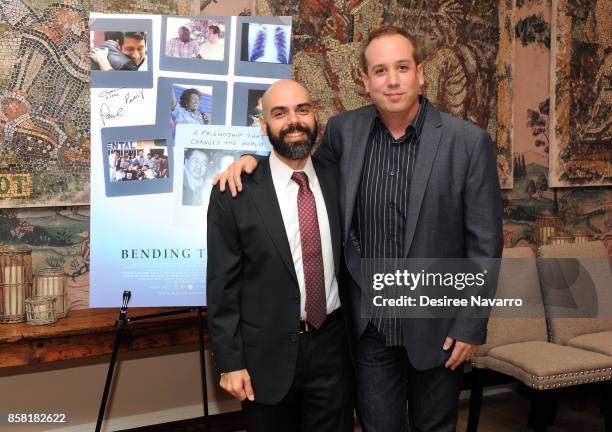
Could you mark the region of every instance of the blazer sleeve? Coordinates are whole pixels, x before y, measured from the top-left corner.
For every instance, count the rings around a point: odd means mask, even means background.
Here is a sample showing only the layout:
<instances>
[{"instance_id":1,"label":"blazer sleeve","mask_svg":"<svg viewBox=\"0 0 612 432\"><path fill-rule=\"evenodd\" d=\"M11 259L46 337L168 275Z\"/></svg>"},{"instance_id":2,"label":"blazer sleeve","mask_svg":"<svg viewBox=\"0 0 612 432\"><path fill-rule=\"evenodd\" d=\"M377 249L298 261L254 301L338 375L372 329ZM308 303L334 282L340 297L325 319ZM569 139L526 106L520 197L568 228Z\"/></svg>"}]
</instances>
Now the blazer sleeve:
<instances>
[{"instance_id":1,"label":"blazer sleeve","mask_svg":"<svg viewBox=\"0 0 612 432\"><path fill-rule=\"evenodd\" d=\"M497 170L495 146L487 133L481 130L481 134L469 158L469 165L466 175L463 204L464 216L465 249L466 257L475 259L487 272L487 282L478 294L488 298L494 298L497 285L497 279L503 243L502 201ZM469 317L470 308L466 308L457 318L451 328L449 336L460 341L476 344L483 344L486 339L486 332L489 310L483 314L481 309L478 313L478 317Z\"/></svg>"},{"instance_id":2,"label":"blazer sleeve","mask_svg":"<svg viewBox=\"0 0 612 432\"><path fill-rule=\"evenodd\" d=\"M242 285L241 277L242 271L242 257L240 239L236 220L231 207L231 199L227 193L222 193L216 188L212 188L207 217L207 247L208 251L207 264L207 292L209 333L211 337L214 359L219 373L238 370L246 368L240 324L241 295Z\"/></svg>"}]
</instances>

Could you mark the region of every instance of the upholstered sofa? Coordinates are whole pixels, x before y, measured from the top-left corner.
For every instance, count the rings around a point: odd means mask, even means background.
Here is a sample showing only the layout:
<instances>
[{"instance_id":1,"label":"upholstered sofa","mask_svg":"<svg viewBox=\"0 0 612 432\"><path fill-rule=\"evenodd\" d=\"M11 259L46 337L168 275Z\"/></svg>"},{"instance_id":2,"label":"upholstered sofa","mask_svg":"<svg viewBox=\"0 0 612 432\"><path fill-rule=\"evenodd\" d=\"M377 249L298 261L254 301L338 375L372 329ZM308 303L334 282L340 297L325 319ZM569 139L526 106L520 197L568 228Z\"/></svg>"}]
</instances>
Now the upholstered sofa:
<instances>
[{"instance_id":1,"label":"upholstered sofa","mask_svg":"<svg viewBox=\"0 0 612 432\"><path fill-rule=\"evenodd\" d=\"M479 346L473 361L470 409L467 431L473 432L477 430L485 378L489 370L513 377L533 390L529 423L535 430L544 431L553 420L556 407L554 389L596 382L607 382L609 389L612 373L612 320L587 318L546 318L547 306L542 297L540 268L534 252L526 247L504 249L496 298L522 298L525 306L520 310L493 308L488 325L487 344ZM565 245L542 249L541 257L551 258L601 255L603 245L598 241L596 245ZM603 406L608 427L612 427L609 399ZM596 275L596 282L611 280L600 275ZM606 290L604 285L597 288ZM574 246L565 250L564 246ZM612 310L608 316L612 317Z\"/></svg>"}]
</instances>

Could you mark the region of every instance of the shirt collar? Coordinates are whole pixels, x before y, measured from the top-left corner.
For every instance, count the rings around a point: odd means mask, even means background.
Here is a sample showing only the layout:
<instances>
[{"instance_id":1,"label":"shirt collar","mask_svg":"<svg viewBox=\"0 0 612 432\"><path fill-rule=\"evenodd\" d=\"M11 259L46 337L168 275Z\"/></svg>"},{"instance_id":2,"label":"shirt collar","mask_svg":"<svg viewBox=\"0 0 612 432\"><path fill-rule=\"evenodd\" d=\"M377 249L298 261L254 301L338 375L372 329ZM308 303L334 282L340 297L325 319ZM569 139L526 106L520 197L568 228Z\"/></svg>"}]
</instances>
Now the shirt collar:
<instances>
[{"instance_id":1,"label":"shirt collar","mask_svg":"<svg viewBox=\"0 0 612 432\"><path fill-rule=\"evenodd\" d=\"M425 116L427 110L428 100L424 96L420 95L419 98L419 109L416 115L412 121L407 127L403 136L397 140L393 138L388 129L382 120L382 118L377 109L376 121L379 127L386 131L391 137L393 141L397 142L401 142L405 140L412 135L410 133L416 133L417 138L421 138L420 137L423 127Z\"/></svg>"},{"instance_id":2,"label":"shirt collar","mask_svg":"<svg viewBox=\"0 0 612 432\"><path fill-rule=\"evenodd\" d=\"M269 159L270 168L272 176L275 181L275 183L287 187L293 184L297 184L291 178L293 174L294 170L278 158L274 151L271 151ZM311 157L309 156L305 166L302 171L304 171L308 177L310 185L316 180L316 172L315 172Z\"/></svg>"}]
</instances>

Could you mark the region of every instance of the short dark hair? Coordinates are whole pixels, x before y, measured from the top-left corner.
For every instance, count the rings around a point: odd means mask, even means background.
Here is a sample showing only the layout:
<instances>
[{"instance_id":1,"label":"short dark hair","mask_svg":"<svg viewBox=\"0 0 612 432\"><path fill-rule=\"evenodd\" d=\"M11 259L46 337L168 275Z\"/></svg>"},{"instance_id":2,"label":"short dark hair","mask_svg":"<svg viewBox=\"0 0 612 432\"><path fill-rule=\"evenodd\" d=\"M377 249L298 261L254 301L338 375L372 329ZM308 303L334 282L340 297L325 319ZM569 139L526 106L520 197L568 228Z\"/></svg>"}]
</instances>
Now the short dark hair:
<instances>
[{"instance_id":1,"label":"short dark hair","mask_svg":"<svg viewBox=\"0 0 612 432\"><path fill-rule=\"evenodd\" d=\"M403 28L391 25L384 25L375 28L370 31L367 38L361 46L359 55L360 59L360 64L363 72L367 75L367 69L368 67L365 52L370 43L374 40L384 36L396 35L400 35L409 40L413 48L413 58L416 64L421 64L419 48L414 37Z\"/></svg>"},{"instance_id":2,"label":"short dark hair","mask_svg":"<svg viewBox=\"0 0 612 432\"><path fill-rule=\"evenodd\" d=\"M108 32L104 32L104 37L105 41L111 40L116 41L120 46L123 42L123 36L124 38L123 32L109 31Z\"/></svg>"},{"instance_id":3,"label":"short dark hair","mask_svg":"<svg viewBox=\"0 0 612 432\"><path fill-rule=\"evenodd\" d=\"M147 37L146 32L125 32L122 39L129 38L140 40L144 40L145 45L147 41ZM123 45L124 40L122 40L119 43L120 46Z\"/></svg>"},{"instance_id":4,"label":"short dark hair","mask_svg":"<svg viewBox=\"0 0 612 432\"><path fill-rule=\"evenodd\" d=\"M194 94L198 95L198 97L201 97L200 93L197 89L193 88L191 88L183 91L181 95L180 94L179 104L181 107L186 109L187 107L188 100L191 95Z\"/></svg>"},{"instance_id":5,"label":"short dark hair","mask_svg":"<svg viewBox=\"0 0 612 432\"><path fill-rule=\"evenodd\" d=\"M208 28L210 31L211 29L214 34L219 35L220 33L220 28L217 26L215 25L212 25L208 26Z\"/></svg>"},{"instance_id":6,"label":"short dark hair","mask_svg":"<svg viewBox=\"0 0 612 432\"><path fill-rule=\"evenodd\" d=\"M197 148L188 148L190 149L185 149L184 158L184 160L190 159L194 152L198 151L205 155L207 158L209 162L211 159L210 155L203 149Z\"/></svg>"}]
</instances>

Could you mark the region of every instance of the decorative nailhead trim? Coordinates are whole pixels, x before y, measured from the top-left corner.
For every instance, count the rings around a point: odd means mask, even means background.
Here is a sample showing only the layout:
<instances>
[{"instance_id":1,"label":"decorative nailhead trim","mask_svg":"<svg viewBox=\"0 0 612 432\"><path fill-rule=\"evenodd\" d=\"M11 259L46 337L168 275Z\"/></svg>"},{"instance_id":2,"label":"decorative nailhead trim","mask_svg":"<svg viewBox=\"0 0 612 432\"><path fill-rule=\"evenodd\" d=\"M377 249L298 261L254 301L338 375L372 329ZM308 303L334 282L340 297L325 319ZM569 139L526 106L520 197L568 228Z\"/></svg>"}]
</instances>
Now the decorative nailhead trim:
<instances>
[{"instance_id":1,"label":"decorative nailhead trim","mask_svg":"<svg viewBox=\"0 0 612 432\"><path fill-rule=\"evenodd\" d=\"M596 369L552 375L542 376L531 375L532 382L528 383L529 386L535 389L542 390L566 387L587 383L607 381L608 380L612 380L612 374L601 375L597 376L588 376L594 374L600 374L608 372L612 372L612 368L606 368L602 369ZM541 384L542 381L549 381L560 379L565 379L579 376L583 378L575 379L563 382L552 382L548 384Z\"/></svg>"}]
</instances>

